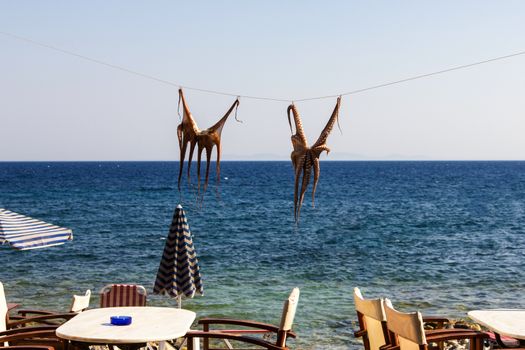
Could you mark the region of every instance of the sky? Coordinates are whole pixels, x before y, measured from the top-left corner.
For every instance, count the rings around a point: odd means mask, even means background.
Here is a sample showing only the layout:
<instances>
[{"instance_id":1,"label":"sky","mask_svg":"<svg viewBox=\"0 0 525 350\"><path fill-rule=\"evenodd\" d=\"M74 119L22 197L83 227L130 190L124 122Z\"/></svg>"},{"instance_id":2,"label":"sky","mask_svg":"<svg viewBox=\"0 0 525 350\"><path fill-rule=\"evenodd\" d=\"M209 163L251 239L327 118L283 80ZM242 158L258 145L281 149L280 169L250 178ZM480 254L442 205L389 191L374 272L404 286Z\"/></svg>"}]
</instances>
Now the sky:
<instances>
[{"instance_id":1,"label":"sky","mask_svg":"<svg viewBox=\"0 0 525 350\"><path fill-rule=\"evenodd\" d=\"M0 34L0 161L179 160L176 128L180 122L177 107L179 85L239 94L295 100L307 97L333 95L518 52L525 50L525 1L389 1L62 1L0 1L0 32L6 32L171 82L167 84L128 73ZM525 160L525 54L516 57L343 97L340 114L341 131L335 127L328 140L331 153L321 159L347 160ZM230 118L223 129L222 140L223 160L288 159L292 148L286 110L288 102L256 100L241 97L238 116L242 123ZM185 90L188 104L200 128L205 129L215 123L234 101L234 97ZM310 144L314 143L328 119L336 101L331 98L297 103Z\"/></svg>"}]
</instances>

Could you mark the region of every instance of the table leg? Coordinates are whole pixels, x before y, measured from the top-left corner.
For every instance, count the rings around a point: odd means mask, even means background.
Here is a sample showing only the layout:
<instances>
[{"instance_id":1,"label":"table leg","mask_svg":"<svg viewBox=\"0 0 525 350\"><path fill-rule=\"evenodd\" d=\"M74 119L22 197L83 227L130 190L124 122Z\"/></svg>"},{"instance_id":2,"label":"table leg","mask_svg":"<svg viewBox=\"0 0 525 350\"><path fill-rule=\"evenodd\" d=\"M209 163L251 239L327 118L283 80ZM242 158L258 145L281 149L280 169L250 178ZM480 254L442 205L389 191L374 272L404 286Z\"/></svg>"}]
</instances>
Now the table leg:
<instances>
[{"instance_id":1,"label":"table leg","mask_svg":"<svg viewBox=\"0 0 525 350\"><path fill-rule=\"evenodd\" d=\"M196 337L192 339L193 346L193 350L200 350L200 338L199 338Z\"/></svg>"},{"instance_id":2,"label":"table leg","mask_svg":"<svg viewBox=\"0 0 525 350\"><path fill-rule=\"evenodd\" d=\"M497 343L501 348L505 348L512 349L513 347L506 343L502 340L500 334L499 334L495 332L494 331L495 339ZM515 345L514 347L516 347Z\"/></svg>"}]
</instances>

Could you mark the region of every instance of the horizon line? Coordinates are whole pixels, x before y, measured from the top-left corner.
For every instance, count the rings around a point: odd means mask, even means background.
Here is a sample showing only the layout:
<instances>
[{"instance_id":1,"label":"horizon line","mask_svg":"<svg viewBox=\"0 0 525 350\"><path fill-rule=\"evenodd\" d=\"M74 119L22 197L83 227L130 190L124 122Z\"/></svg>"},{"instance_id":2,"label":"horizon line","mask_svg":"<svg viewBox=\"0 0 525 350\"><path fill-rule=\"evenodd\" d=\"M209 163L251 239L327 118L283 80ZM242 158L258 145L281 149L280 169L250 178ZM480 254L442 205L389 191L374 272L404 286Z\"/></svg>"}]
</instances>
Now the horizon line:
<instances>
[{"instance_id":1,"label":"horizon line","mask_svg":"<svg viewBox=\"0 0 525 350\"><path fill-rule=\"evenodd\" d=\"M523 162L525 159L332 159L326 159L322 162ZM139 162L172 162L177 163L181 161L177 160L0 160L0 163L64 163L71 162L80 163L84 162L113 163L120 162L124 163ZM255 159L251 160L243 159L231 159L229 160L221 160L221 162L290 162L290 160L280 159ZM192 160L192 163L197 163L197 160ZM216 161L212 159L211 163L216 163ZM186 164L189 161L185 160Z\"/></svg>"}]
</instances>

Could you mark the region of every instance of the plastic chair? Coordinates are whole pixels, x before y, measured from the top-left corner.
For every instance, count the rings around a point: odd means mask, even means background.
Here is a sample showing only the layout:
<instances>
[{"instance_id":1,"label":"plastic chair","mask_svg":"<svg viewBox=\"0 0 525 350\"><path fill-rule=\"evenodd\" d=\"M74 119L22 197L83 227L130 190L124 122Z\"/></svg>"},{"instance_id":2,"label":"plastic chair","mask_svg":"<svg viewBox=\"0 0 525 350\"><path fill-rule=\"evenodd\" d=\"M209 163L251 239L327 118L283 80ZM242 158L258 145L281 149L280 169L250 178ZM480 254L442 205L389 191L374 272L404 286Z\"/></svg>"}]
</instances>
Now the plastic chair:
<instances>
[{"instance_id":1,"label":"plastic chair","mask_svg":"<svg viewBox=\"0 0 525 350\"><path fill-rule=\"evenodd\" d=\"M470 342L470 350L483 350L484 339L487 339L487 335L481 332L465 330L449 330L445 332L426 333L424 329L423 317L420 312L406 313L400 312L394 309L389 299L384 299L383 306L385 311L390 345L387 350L428 350L431 343L438 343L451 340L468 339Z\"/></svg>"},{"instance_id":2,"label":"plastic chair","mask_svg":"<svg viewBox=\"0 0 525 350\"><path fill-rule=\"evenodd\" d=\"M145 288L141 285L121 284L112 284L110 285L105 285L100 292L100 308L109 307L138 306L146 306L147 293Z\"/></svg>"},{"instance_id":3,"label":"plastic chair","mask_svg":"<svg viewBox=\"0 0 525 350\"><path fill-rule=\"evenodd\" d=\"M288 298L284 303L281 320L279 326L246 320L210 318L201 319L198 323L203 325L203 331L191 331L186 334L188 350L193 350L193 340L196 338L204 338L203 347L204 350L211 350L209 343L209 339L230 340L237 341L254 345L273 350L283 350L288 349L286 344L288 337L296 338L296 334L292 332L292 327L298 303L300 292L298 288L294 288ZM243 335L247 333L268 333L273 334L277 337L275 343L269 341L261 338L251 337ZM210 331L210 325L232 325L237 326L248 327L251 329L236 330L214 329ZM232 348L229 342L226 342L228 348Z\"/></svg>"}]
</instances>

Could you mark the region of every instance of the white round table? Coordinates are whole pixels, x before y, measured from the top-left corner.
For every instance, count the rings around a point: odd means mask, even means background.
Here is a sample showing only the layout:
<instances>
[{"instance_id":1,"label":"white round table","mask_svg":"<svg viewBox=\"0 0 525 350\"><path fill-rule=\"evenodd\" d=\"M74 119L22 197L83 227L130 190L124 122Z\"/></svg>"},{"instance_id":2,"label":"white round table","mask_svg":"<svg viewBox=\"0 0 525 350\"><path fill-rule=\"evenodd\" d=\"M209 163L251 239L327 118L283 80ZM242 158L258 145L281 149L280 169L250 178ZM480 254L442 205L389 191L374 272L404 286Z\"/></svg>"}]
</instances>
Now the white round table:
<instances>
[{"instance_id":1,"label":"white round table","mask_svg":"<svg viewBox=\"0 0 525 350\"><path fill-rule=\"evenodd\" d=\"M494 332L496 337L496 341L503 347L507 347L501 339L501 336L506 336L518 339L525 340L525 309L494 309L492 310L476 310L468 312L469 317L478 323L488 328Z\"/></svg>"},{"instance_id":2,"label":"white round table","mask_svg":"<svg viewBox=\"0 0 525 350\"><path fill-rule=\"evenodd\" d=\"M159 307L112 307L106 308L90 309L79 314L66 322L56 329L56 335L62 339L89 344L137 344L158 341L172 340L183 336L188 332L196 316L194 312L182 309ZM132 316L132 324L124 326L117 326L110 323L110 316Z\"/></svg>"}]
</instances>

